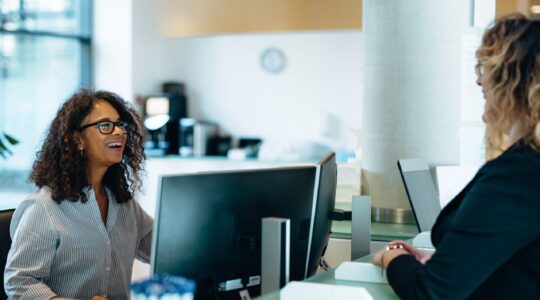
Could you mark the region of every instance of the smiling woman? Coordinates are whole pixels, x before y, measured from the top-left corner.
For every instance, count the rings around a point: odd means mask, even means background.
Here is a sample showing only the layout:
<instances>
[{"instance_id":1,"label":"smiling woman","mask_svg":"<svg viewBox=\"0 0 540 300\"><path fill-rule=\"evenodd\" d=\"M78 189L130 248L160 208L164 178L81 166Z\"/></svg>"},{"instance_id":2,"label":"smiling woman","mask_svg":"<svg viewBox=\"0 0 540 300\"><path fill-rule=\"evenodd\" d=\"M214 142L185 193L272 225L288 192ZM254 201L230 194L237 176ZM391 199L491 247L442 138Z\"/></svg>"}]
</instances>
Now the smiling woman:
<instances>
[{"instance_id":1,"label":"smiling woman","mask_svg":"<svg viewBox=\"0 0 540 300\"><path fill-rule=\"evenodd\" d=\"M141 164L145 158L142 145L143 135L141 134L140 119L136 113L125 101L115 94L103 91L94 92L89 90L81 90L64 103L50 127L42 149L38 154L38 158L34 163L30 178L39 187L47 186L51 189L52 197L57 202L67 199L71 200L81 198L82 203L87 200L81 189L91 183L92 174L88 174L96 167L104 168L103 183L114 194L119 202L124 202L130 200L135 189L140 188L139 172L142 168ZM104 125L102 121L114 121L122 121L121 128L114 127L110 133L102 133ZM121 152L112 153L105 143L121 142L123 147Z\"/></svg>"},{"instance_id":2,"label":"smiling woman","mask_svg":"<svg viewBox=\"0 0 540 300\"><path fill-rule=\"evenodd\" d=\"M152 229L152 220L133 199L133 192L141 186L139 176L145 156L143 152L143 139L139 117L129 104L116 94L104 91L81 90L69 98L60 108L48 129L42 148L38 153L29 178L39 189L27 197L15 211L11 225L11 235L13 243L8 256L5 272L5 288L9 298L50 299L57 297L88 299L96 296L114 299L129 299L129 283L134 258L149 263Z\"/></svg>"}]
</instances>

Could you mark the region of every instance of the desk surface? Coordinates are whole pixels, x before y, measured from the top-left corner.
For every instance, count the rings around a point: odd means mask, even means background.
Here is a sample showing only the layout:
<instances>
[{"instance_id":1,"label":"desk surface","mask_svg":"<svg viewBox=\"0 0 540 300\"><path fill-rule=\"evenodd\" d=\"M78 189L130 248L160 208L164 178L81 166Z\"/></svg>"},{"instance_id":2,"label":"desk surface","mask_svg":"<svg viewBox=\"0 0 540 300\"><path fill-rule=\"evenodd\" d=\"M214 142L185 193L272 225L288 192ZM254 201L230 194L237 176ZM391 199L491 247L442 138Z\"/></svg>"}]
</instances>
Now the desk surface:
<instances>
[{"instance_id":1,"label":"desk surface","mask_svg":"<svg viewBox=\"0 0 540 300\"><path fill-rule=\"evenodd\" d=\"M371 241L382 241L403 240L412 238L418 234L417 225L384 223L372 222L371 225ZM351 221L332 221L332 232L331 237L341 239L351 239Z\"/></svg>"},{"instance_id":2,"label":"desk surface","mask_svg":"<svg viewBox=\"0 0 540 300\"><path fill-rule=\"evenodd\" d=\"M381 284L373 283L338 280L334 279L334 269L318 274L304 281L310 282L350 286L363 287L371 294L374 299L399 299L390 286L386 284ZM418 232L416 225L402 224L381 223L371 222L371 241L389 241L398 239L403 240L407 240L413 238ZM351 221L333 221L332 230L332 238L351 239ZM256 298L260 300L276 300L281 298L278 291ZM362 262L371 262L371 254L356 260ZM351 204L336 204L336 207L343 209L351 209L346 206Z\"/></svg>"},{"instance_id":3,"label":"desk surface","mask_svg":"<svg viewBox=\"0 0 540 300\"><path fill-rule=\"evenodd\" d=\"M371 222L371 241L383 241L402 240L412 238L419 233L416 224L399 224L385 223ZM351 239L351 221L333 221L331 230L332 232L331 237L339 239ZM336 208L345 210L346 211L351 211L352 207L352 203L343 203L337 202L335 205Z\"/></svg>"},{"instance_id":4,"label":"desk surface","mask_svg":"<svg viewBox=\"0 0 540 300\"><path fill-rule=\"evenodd\" d=\"M399 298L388 284L384 284L361 282L338 280L334 279L334 270L329 270L329 271L322 273L316 275L312 277L305 280L305 281L310 282L328 284L349 286L362 287L366 289L371 295L375 299L380 300L378 299L384 300L388 299L390 300ZM257 298L255 299L262 300L276 300L280 299L279 291L275 291L277 292L270 293ZM371 261L371 255L364 257L357 260L357 261L366 262Z\"/></svg>"}]
</instances>

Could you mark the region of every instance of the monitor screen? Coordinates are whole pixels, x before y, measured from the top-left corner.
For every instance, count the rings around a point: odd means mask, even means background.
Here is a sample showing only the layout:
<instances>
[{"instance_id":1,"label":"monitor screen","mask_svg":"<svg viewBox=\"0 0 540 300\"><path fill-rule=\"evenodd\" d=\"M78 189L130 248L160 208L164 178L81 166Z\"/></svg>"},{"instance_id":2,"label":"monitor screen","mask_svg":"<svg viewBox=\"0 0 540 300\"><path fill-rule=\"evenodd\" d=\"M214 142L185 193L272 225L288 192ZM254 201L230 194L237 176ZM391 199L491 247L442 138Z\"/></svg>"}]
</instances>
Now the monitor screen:
<instances>
[{"instance_id":1,"label":"monitor screen","mask_svg":"<svg viewBox=\"0 0 540 300\"><path fill-rule=\"evenodd\" d=\"M314 207L313 229L310 236L312 240L309 244L309 251L308 260L306 264L306 278L315 274L319 265L321 257L323 256L329 241L332 223L331 216L335 205L335 201L337 178L337 168L335 154L334 152L330 152L321 159L317 166L317 172L318 178L315 189L316 207Z\"/></svg>"},{"instance_id":2,"label":"monitor screen","mask_svg":"<svg viewBox=\"0 0 540 300\"><path fill-rule=\"evenodd\" d=\"M417 225L419 232L430 231L436 220L441 210L438 194L433 180L431 176L427 162L419 159L402 159L398 161L398 166L405 188Z\"/></svg>"},{"instance_id":3,"label":"monitor screen","mask_svg":"<svg viewBox=\"0 0 540 300\"><path fill-rule=\"evenodd\" d=\"M261 219L265 217L290 218L290 280L301 280L305 278L313 207L316 199L314 193L317 176L317 166L302 166L265 169L202 173L161 177L160 188L156 212L152 258L152 273L157 274L168 274L179 275L197 280L197 299L238 299L239 290L250 284L249 290L251 297L260 294L261 254Z\"/></svg>"}]
</instances>

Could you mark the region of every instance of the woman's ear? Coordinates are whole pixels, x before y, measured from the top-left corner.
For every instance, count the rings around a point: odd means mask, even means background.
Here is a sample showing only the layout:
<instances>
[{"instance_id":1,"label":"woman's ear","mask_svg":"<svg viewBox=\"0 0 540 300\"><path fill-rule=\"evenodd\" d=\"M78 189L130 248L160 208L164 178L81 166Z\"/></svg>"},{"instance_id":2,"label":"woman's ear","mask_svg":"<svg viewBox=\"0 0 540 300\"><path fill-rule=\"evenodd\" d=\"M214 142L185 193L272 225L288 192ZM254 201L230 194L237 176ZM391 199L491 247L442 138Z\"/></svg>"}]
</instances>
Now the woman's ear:
<instances>
[{"instance_id":1,"label":"woman's ear","mask_svg":"<svg viewBox=\"0 0 540 300\"><path fill-rule=\"evenodd\" d=\"M84 141L81 134L75 134L74 136L76 144L77 144L77 150L79 151L83 151L84 149Z\"/></svg>"}]
</instances>

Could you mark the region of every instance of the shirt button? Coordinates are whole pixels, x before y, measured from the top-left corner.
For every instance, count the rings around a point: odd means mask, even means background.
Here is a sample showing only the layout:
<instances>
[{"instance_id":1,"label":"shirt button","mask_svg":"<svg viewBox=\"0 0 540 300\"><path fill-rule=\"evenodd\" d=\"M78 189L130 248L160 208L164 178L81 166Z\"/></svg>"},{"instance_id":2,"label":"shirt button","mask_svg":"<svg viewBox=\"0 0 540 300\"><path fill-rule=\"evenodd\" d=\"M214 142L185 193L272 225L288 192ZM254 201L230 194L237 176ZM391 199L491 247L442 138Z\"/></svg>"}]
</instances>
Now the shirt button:
<instances>
[{"instance_id":1,"label":"shirt button","mask_svg":"<svg viewBox=\"0 0 540 300\"><path fill-rule=\"evenodd\" d=\"M108 267L107 266L106 271L110 271L110 268Z\"/></svg>"}]
</instances>

